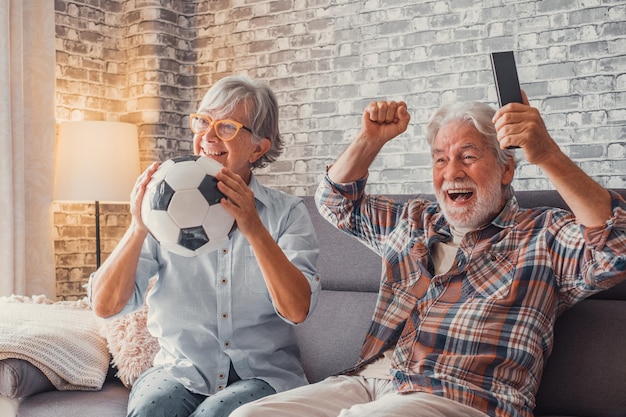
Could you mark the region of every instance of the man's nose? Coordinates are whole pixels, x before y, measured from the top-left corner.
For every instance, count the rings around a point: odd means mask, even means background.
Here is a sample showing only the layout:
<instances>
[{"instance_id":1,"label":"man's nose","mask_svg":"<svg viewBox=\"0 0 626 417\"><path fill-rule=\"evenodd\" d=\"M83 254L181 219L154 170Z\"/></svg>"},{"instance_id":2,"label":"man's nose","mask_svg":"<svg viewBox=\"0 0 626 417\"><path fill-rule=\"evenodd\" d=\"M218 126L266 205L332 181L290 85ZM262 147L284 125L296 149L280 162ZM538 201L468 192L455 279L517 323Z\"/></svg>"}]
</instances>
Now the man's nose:
<instances>
[{"instance_id":1,"label":"man's nose","mask_svg":"<svg viewBox=\"0 0 626 417\"><path fill-rule=\"evenodd\" d=\"M451 159L446 165L444 172L444 178L449 181L453 181L457 179L465 177L466 175L464 170L464 166L460 160L455 159Z\"/></svg>"}]
</instances>

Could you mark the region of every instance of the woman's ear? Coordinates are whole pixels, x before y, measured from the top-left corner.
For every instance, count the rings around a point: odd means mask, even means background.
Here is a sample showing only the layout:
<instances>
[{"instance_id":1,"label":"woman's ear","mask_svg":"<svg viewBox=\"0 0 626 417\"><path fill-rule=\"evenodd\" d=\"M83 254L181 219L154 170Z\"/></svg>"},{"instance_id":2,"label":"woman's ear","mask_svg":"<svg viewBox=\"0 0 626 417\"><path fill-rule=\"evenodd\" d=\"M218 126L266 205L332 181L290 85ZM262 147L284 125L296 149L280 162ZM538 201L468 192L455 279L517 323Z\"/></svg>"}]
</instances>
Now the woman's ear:
<instances>
[{"instance_id":1,"label":"woman's ear","mask_svg":"<svg viewBox=\"0 0 626 417\"><path fill-rule=\"evenodd\" d=\"M249 162L254 163L266 153L268 152L271 147L271 140L267 138L264 138L259 141L255 142L256 148L250 156Z\"/></svg>"}]
</instances>

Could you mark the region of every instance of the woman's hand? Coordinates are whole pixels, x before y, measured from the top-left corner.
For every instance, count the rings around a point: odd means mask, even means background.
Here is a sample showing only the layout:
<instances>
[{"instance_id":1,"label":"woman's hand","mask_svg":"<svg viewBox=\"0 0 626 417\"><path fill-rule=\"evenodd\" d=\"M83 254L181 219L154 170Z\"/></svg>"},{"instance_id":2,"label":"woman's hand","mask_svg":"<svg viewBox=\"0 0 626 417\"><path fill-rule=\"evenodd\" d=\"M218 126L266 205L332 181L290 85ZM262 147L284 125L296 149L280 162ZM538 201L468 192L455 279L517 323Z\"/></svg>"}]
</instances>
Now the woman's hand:
<instances>
[{"instance_id":1,"label":"woman's hand","mask_svg":"<svg viewBox=\"0 0 626 417\"><path fill-rule=\"evenodd\" d=\"M264 226L262 223L257 211L255 197L253 192L239 175L227 168L223 168L216 176L218 183L218 189L227 197L221 201L222 206L234 217L238 228L242 234L247 237L251 234L257 232Z\"/></svg>"},{"instance_id":2,"label":"woman's hand","mask_svg":"<svg viewBox=\"0 0 626 417\"><path fill-rule=\"evenodd\" d=\"M132 222L131 227L147 232L147 228L141 216L141 211L142 201L146 191L146 188L152 177L160 165L158 162L154 162L139 176L130 194L130 212L132 216Z\"/></svg>"}]
</instances>

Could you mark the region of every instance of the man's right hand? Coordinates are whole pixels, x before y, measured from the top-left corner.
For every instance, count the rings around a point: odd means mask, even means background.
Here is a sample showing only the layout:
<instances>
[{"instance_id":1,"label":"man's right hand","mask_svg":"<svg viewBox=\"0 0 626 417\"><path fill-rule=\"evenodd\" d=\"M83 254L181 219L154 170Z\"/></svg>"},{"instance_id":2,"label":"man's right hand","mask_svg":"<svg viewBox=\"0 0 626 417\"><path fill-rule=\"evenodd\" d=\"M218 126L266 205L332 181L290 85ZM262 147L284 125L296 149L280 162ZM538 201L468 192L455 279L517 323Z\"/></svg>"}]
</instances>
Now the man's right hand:
<instances>
[{"instance_id":1,"label":"man's right hand","mask_svg":"<svg viewBox=\"0 0 626 417\"><path fill-rule=\"evenodd\" d=\"M362 127L359 136L365 137L371 140L381 141L381 147L383 144L404 132L407 128L410 120L410 116L408 112L406 103L402 101L398 102L392 101L379 101L371 102L365 109L362 119Z\"/></svg>"},{"instance_id":2,"label":"man's right hand","mask_svg":"<svg viewBox=\"0 0 626 417\"><path fill-rule=\"evenodd\" d=\"M338 183L344 183L366 178L369 167L385 143L406 131L410 120L410 116L405 102L385 101L378 101L369 103L363 114L361 130L357 136L329 169L328 174L331 180Z\"/></svg>"}]
</instances>

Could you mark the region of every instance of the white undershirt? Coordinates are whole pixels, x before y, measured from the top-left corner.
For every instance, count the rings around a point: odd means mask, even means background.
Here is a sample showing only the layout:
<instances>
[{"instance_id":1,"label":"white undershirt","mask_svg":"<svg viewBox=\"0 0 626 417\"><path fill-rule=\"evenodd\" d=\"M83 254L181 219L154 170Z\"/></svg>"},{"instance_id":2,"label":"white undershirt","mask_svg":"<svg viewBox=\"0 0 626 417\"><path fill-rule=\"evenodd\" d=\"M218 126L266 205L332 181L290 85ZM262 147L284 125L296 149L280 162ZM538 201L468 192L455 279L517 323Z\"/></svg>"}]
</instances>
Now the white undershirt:
<instances>
[{"instance_id":1,"label":"white undershirt","mask_svg":"<svg viewBox=\"0 0 626 417\"><path fill-rule=\"evenodd\" d=\"M461 228L457 229L451 226L452 240L448 242L439 242L434 245L432 255L435 271L435 275L439 275L448 272L452 266L455 260L458 248L465 234L473 230L468 228ZM356 374L366 378L389 379L393 379L390 374L391 364L391 359L394 351L394 347L390 347L384 352L382 356L373 362L367 365Z\"/></svg>"},{"instance_id":2,"label":"white undershirt","mask_svg":"<svg viewBox=\"0 0 626 417\"><path fill-rule=\"evenodd\" d=\"M453 264L456 257L456 253L460 244L466 233L470 232L474 229L466 228L456 228L450 225L450 229L452 234L452 240L448 242L439 242L434 245L432 253L432 256L435 269L435 275L440 275L449 271Z\"/></svg>"},{"instance_id":3,"label":"white undershirt","mask_svg":"<svg viewBox=\"0 0 626 417\"><path fill-rule=\"evenodd\" d=\"M366 378L389 379L393 379L390 373L391 363L391 359L394 350L392 346L384 352L382 357L367 365L356 374Z\"/></svg>"}]
</instances>

